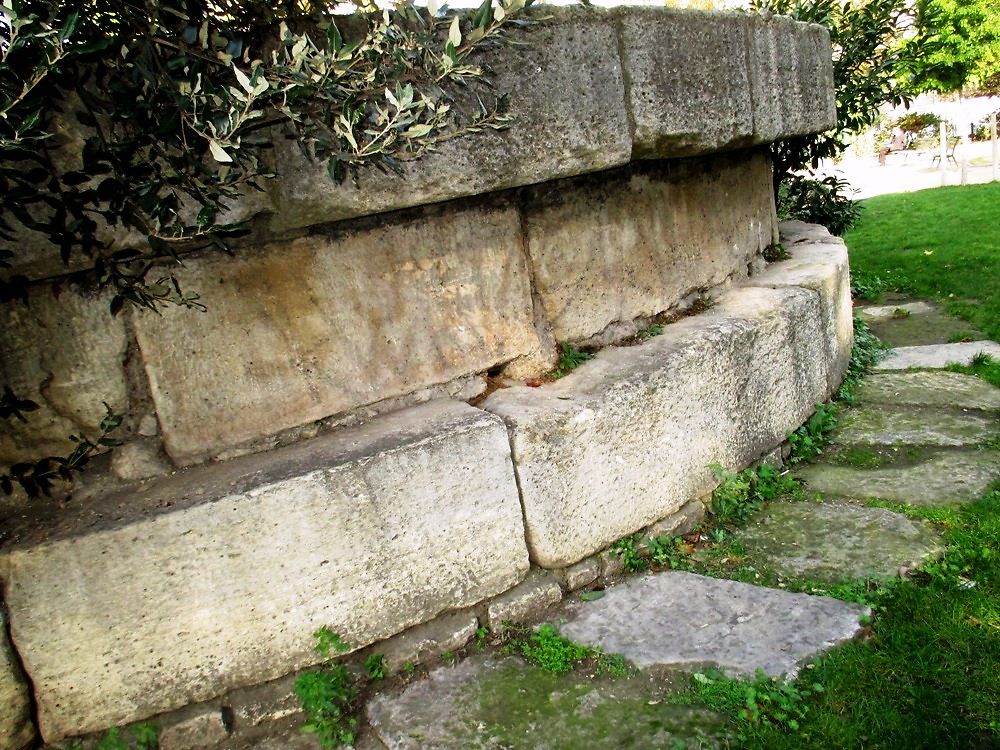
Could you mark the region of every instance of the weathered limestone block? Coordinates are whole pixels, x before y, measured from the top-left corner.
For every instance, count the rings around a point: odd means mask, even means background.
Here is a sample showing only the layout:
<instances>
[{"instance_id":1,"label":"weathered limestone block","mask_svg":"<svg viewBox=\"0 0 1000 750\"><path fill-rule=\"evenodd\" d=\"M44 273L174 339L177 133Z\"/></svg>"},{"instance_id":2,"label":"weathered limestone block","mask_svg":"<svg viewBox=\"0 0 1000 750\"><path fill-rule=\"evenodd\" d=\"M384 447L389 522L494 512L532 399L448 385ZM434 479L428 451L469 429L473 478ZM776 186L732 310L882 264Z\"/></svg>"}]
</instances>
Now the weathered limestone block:
<instances>
[{"instance_id":1,"label":"weathered limestone block","mask_svg":"<svg viewBox=\"0 0 1000 750\"><path fill-rule=\"evenodd\" d=\"M62 288L57 298L51 286L43 285L32 290L28 305L13 303L0 305L0 377L19 397L34 400L42 408L29 414L27 423L4 419L0 425L0 463L12 463L48 455L65 454L76 445L67 437L82 430L92 439L97 437L99 424L106 414L102 401L121 413L128 410L128 398L123 362L128 344L123 319L110 315L108 295L89 296L72 286Z\"/></svg>"},{"instance_id":2,"label":"weathered limestone block","mask_svg":"<svg viewBox=\"0 0 1000 750\"><path fill-rule=\"evenodd\" d=\"M826 390L826 345L820 325L818 296L808 291L741 288L723 295L713 310L667 326L664 333L637 347L606 349L564 379L542 388L515 387L496 392L482 404L508 423L524 509L528 546L533 561L545 568L565 567L664 517L711 490L716 482L708 465L716 461L730 468L744 467L777 445L807 417Z\"/></svg>"},{"instance_id":3,"label":"weathered limestone block","mask_svg":"<svg viewBox=\"0 0 1000 750\"><path fill-rule=\"evenodd\" d=\"M200 317L183 310L136 316L136 329L167 451L178 464L190 463L242 443L334 414L474 373L532 352L539 346L517 213L509 207L450 208L346 230L341 233L267 245L232 258L215 255L188 262L181 281L201 293L210 313Z\"/></svg>"},{"instance_id":4,"label":"weathered limestone block","mask_svg":"<svg viewBox=\"0 0 1000 750\"><path fill-rule=\"evenodd\" d=\"M556 340L581 340L598 333L613 323L656 314L672 307L693 291L719 284L736 272L745 275L749 259L771 243L775 225L770 166L763 153L743 152L735 154L665 163L642 164L599 177L586 177L531 189L525 203L525 224L536 289Z\"/></svg>"},{"instance_id":5,"label":"weathered limestone block","mask_svg":"<svg viewBox=\"0 0 1000 750\"><path fill-rule=\"evenodd\" d=\"M28 686L7 637L7 625L4 613L0 608L0 750L21 750L29 745L35 738L36 734L32 721Z\"/></svg>"},{"instance_id":6,"label":"weathered limestone block","mask_svg":"<svg viewBox=\"0 0 1000 750\"><path fill-rule=\"evenodd\" d=\"M321 625L329 626L357 649L454 608L468 606L513 587L529 570L522 521L506 432L497 418L461 403L441 400L382 417L369 424L282 449L184 472L88 507L68 508L53 528L21 533L19 542L0 557L0 568L10 614L12 636L35 687L41 731L47 741L136 720L216 696L233 688L273 679L317 662L312 633Z\"/></svg>"},{"instance_id":7,"label":"weathered limestone block","mask_svg":"<svg viewBox=\"0 0 1000 750\"><path fill-rule=\"evenodd\" d=\"M624 86L613 21L607 14L589 9L545 8L546 21L517 35L525 46L505 47L482 55L475 61L494 69L494 91L508 94L515 122L504 132L488 131L442 144L438 152L406 165L402 176L366 170L357 185L331 183L324 164L308 164L294 144L280 143L276 154L281 178L273 183L272 193L277 209L270 219L271 229L281 230L526 185L619 166L630 161L632 146L624 98Z\"/></svg>"},{"instance_id":8,"label":"weathered limestone block","mask_svg":"<svg viewBox=\"0 0 1000 750\"><path fill-rule=\"evenodd\" d=\"M476 616L470 612L466 611L443 615L430 622L424 623L399 634L375 647L384 657L389 670L393 672L400 671L407 664L414 665L424 663L447 652L453 652L462 648L475 636L478 624Z\"/></svg>"},{"instance_id":9,"label":"weathered limestone block","mask_svg":"<svg viewBox=\"0 0 1000 750\"><path fill-rule=\"evenodd\" d=\"M550 606L560 601L562 597L562 588L553 574L535 570L530 576L515 587L494 599L487 608L487 620L489 628L497 630L505 623L524 623L536 618Z\"/></svg>"},{"instance_id":10,"label":"weathered limestone block","mask_svg":"<svg viewBox=\"0 0 1000 750\"><path fill-rule=\"evenodd\" d=\"M221 711L217 708L198 708L188 712L177 721L163 728L158 735L158 750L190 750L214 745L225 740L230 735Z\"/></svg>"},{"instance_id":11,"label":"weathered limestone block","mask_svg":"<svg viewBox=\"0 0 1000 750\"><path fill-rule=\"evenodd\" d=\"M820 25L800 23L786 17L761 14L748 16L750 86L754 105L754 142L769 142L831 129L836 126L836 107L830 37L828 29Z\"/></svg>"},{"instance_id":12,"label":"weathered limestone block","mask_svg":"<svg viewBox=\"0 0 1000 750\"><path fill-rule=\"evenodd\" d=\"M850 361L853 342L853 313L847 248L843 241L828 234L821 240L799 241L785 245L791 259L771 264L764 272L752 277L748 283L754 286L771 286L776 288L801 287L815 291L819 295L823 328L823 339L828 348L824 360L827 364L828 395L833 393L840 385ZM792 238L801 238L801 233L796 230L792 234Z\"/></svg>"},{"instance_id":13,"label":"weathered limestone block","mask_svg":"<svg viewBox=\"0 0 1000 750\"><path fill-rule=\"evenodd\" d=\"M633 155L642 158L686 156L750 145L752 141L754 113L747 61L747 15L735 13L708 13L662 8L625 8L618 11L620 40L627 83L627 98L633 122Z\"/></svg>"}]
</instances>

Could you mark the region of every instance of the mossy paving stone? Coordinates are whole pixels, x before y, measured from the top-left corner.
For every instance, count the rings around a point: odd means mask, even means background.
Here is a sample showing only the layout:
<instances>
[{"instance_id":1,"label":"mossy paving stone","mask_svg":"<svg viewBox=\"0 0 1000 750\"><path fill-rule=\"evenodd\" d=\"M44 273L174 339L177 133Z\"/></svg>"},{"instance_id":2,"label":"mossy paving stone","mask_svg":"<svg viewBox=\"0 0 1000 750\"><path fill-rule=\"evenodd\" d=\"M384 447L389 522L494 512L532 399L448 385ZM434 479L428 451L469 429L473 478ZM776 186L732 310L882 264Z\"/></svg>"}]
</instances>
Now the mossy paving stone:
<instances>
[{"instance_id":1,"label":"mossy paving stone","mask_svg":"<svg viewBox=\"0 0 1000 750\"><path fill-rule=\"evenodd\" d=\"M976 411L968 411L922 408L894 408L873 405L850 409L843 414L837 429L832 434L833 443L843 445L881 445L978 446L986 443L1000 435L1000 419L993 414Z\"/></svg>"},{"instance_id":2,"label":"mossy paving stone","mask_svg":"<svg viewBox=\"0 0 1000 750\"><path fill-rule=\"evenodd\" d=\"M862 500L875 498L922 507L944 506L972 502L984 495L993 481L1000 480L1000 452L994 450L930 451L915 463L907 460L907 452L903 448L901 460L867 468L837 464L838 454L825 456L825 463L803 465L795 469L794 475L805 482L807 489L829 496ZM870 457L873 464L884 458L882 452L857 450L848 452L848 457L860 462Z\"/></svg>"},{"instance_id":3,"label":"mossy paving stone","mask_svg":"<svg viewBox=\"0 0 1000 750\"><path fill-rule=\"evenodd\" d=\"M901 566L917 563L941 550L940 537L928 524L885 509L863 507L849 504L799 502L771 504L755 523L737 532L734 538L745 547L750 560L768 567L785 576L811 579L829 583L845 582L864 577L887 577L896 575Z\"/></svg>"},{"instance_id":4,"label":"mossy paving stone","mask_svg":"<svg viewBox=\"0 0 1000 750\"><path fill-rule=\"evenodd\" d=\"M581 674L554 674L524 663L519 657L473 656L453 667L445 666L435 669L423 680L410 684L399 694L379 694L368 705L367 714L372 733L391 750L573 750L613 748L720 748L725 726L724 718L703 709L671 704L669 684L644 674L614 679L609 677L594 678Z\"/></svg>"},{"instance_id":5,"label":"mossy paving stone","mask_svg":"<svg viewBox=\"0 0 1000 750\"><path fill-rule=\"evenodd\" d=\"M970 323L944 313L929 306L913 307L904 303L896 306L889 305L877 308L862 308L858 311L866 321L874 334L887 345L893 347L903 347L936 344L949 341L955 336L968 336L973 340L984 339L985 335L972 327ZM896 316L892 314L897 309L909 310L911 314Z\"/></svg>"},{"instance_id":6,"label":"mossy paving stone","mask_svg":"<svg viewBox=\"0 0 1000 750\"><path fill-rule=\"evenodd\" d=\"M872 374L863 380L857 392L858 399L864 403L903 406L915 406L1000 411L1000 390L981 379L973 376L943 371L902 371L879 374Z\"/></svg>"}]
</instances>

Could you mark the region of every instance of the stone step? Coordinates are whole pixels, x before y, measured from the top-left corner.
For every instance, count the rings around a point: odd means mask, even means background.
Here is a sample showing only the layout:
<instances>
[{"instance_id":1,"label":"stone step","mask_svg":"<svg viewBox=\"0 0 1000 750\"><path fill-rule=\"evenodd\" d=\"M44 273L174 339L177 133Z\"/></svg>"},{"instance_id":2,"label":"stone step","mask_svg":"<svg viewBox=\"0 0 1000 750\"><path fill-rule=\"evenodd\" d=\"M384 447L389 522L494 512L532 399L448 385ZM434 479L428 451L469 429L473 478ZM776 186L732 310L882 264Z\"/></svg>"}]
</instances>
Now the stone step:
<instances>
[{"instance_id":1,"label":"stone step","mask_svg":"<svg viewBox=\"0 0 1000 750\"><path fill-rule=\"evenodd\" d=\"M1000 452L992 450L919 452L914 461L908 458L905 449L875 451L861 447L827 455L822 463L802 465L795 470L796 476L804 481L808 489L829 496L862 500L874 498L918 506L940 506L971 502L980 498L994 481L1000 480ZM850 461L862 466L846 465L837 461Z\"/></svg>"},{"instance_id":2,"label":"stone step","mask_svg":"<svg viewBox=\"0 0 1000 750\"><path fill-rule=\"evenodd\" d=\"M794 676L805 661L852 637L860 631L859 618L869 613L867 608L826 597L807 595L682 572L671 571L634 577L607 590L605 596L595 601L568 603L563 611L566 621L559 630L573 641L599 647L609 653L619 653L641 669L687 669L715 666L730 674L754 675L759 669L773 676Z\"/></svg>"},{"instance_id":3,"label":"stone step","mask_svg":"<svg viewBox=\"0 0 1000 750\"><path fill-rule=\"evenodd\" d=\"M969 337L973 340L986 339L985 335L974 328L967 322L946 313L938 305L923 301L909 301L901 300L894 304L859 307L855 308L856 314L867 322L872 332L888 346L897 347L937 344L960 337Z\"/></svg>"},{"instance_id":4,"label":"stone step","mask_svg":"<svg viewBox=\"0 0 1000 750\"><path fill-rule=\"evenodd\" d=\"M864 403L903 406L917 406L1000 411L1000 389L974 376L942 371L903 371L873 374L864 379L857 391L858 399Z\"/></svg>"},{"instance_id":5,"label":"stone step","mask_svg":"<svg viewBox=\"0 0 1000 750\"><path fill-rule=\"evenodd\" d=\"M906 445L931 446L979 446L997 437L1000 432L1000 421L995 415L972 411L920 408L896 408L874 405L851 409L844 414L832 436L833 443L840 445L868 445L883 446Z\"/></svg>"},{"instance_id":6,"label":"stone step","mask_svg":"<svg viewBox=\"0 0 1000 750\"><path fill-rule=\"evenodd\" d=\"M748 550L748 558L756 564L763 564L782 575L833 583L850 581L865 577L894 577L901 566L909 567L939 552L941 544L938 534L926 524L888 510L836 503L797 502L793 503L773 503L750 525L738 531L734 538Z\"/></svg>"},{"instance_id":7,"label":"stone step","mask_svg":"<svg viewBox=\"0 0 1000 750\"><path fill-rule=\"evenodd\" d=\"M613 679L570 674L554 674L526 664L519 657L474 656L453 667L446 666L433 670L426 679L410 684L399 694L381 694L368 703L367 714L372 734L388 750L566 750L626 748L720 747L724 720L720 716L696 707L669 704L670 686L647 675Z\"/></svg>"},{"instance_id":8,"label":"stone step","mask_svg":"<svg viewBox=\"0 0 1000 750\"><path fill-rule=\"evenodd\" d=\"M829 393L830 357L818 293L798 288L782 289L743 287L724 293L710 311L676 322L639 347L609 347L563 379L540 388L514 387L496 391L481 406L505 419L511 436L532 560L547 569L567 566L677 511L682 505L711 491L718 482L709 467L714 461L731 468L743 468L782 442Z\"/></svg>"},{"instance_id":9,"label":"stone step","mask_svg":"<svg viewBox=\"0 0 1000 750\"><path fill-rule=\"evenodd\" d=\"M441 400L381 417L367 424L282 449L189 470L86 507L68 507L56 527L35 534L25 531L0 556L11 635L34 688L41 733L47 741L127 723L221 695L231 689L273 679L318 662L311 634L325 624L356 649L452 609L470 606L513 587L528 571L528 558L507 433L498 418L459 402Z\"/></svg>"},{"instance_id":10,"label":"stone step","mask_svg":"<svg viewBox=\"0 0 1000 750\"><path fill-rule=\"evenodd\" d=\"M968 365L977 354L984 353L1000 359L1000 344L994 341L984 340L968 342L914 346L904 346L893 349L884 360L875 366L875 371L899 370L923 368L940 369L952 363Z\"/></svg>"}]
</instances>

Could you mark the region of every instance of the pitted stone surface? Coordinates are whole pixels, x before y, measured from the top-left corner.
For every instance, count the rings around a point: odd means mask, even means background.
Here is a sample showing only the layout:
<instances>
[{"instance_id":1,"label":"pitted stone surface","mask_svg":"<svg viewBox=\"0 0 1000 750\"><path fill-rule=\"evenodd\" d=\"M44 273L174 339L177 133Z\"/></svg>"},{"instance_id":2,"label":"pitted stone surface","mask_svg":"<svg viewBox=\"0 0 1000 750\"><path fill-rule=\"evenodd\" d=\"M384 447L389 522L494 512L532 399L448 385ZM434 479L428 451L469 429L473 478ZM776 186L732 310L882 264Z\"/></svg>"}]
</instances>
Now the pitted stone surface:
<instances>
[{"instance_id":1,"label":"pitted stone surface","mask_svg":"<svg viewBox=\"0 0 1000 750\"><path fill-rule=\"evenodd\" d=\"M799 502L795 503L773 503L750 525L738 531L734 538L747 549L752 560L762 562L780 574L829 582L843 582L865 577L888 577L896 575L901 566L913 566L942 549L938 535L926 525L898 513L879 508L868 508L848 504Z\"/></svg>"},{"instance_id":2,"label":"pitted stone surface","mask_svg":"<svg viewBox=\"0 0 1000 750\"><path fill-rule=\"evenodd\" d=\"M528 566L521 515L506 432L498 419L462 403L438 401L382 417L363 427L327 435L284 449L185 472L85 507L67 508L41 544L29 533L0 556L12 635L34 687L42 733L47 741L126 723L223 694L230 689L273 679L318 662L311 633L326 624L357 649L454 608L468 607L510 588L525 576Z\"/></svg>"},{"instance_id":3,"label":"pitted stone surface","mask_svg":"<svg viewBox=\"0 0 1000 750\"><path fill-rule=\"evenodd\" d=\"M557 341L580 341L601 332L610 324L656 314L673 307L691 293L720 284L734 274L743 275L752 259L773 241L774 225L769 162L763 152L740 152L684 161L643 163L609 173L541 186L526 192L524 223L535 288ZM704 221L709 210L713 221Z\"/></svg>"},{"instance_id":4,"label":"pitted stone surface","mask_svg":"<svg viewBox=\"0 0 1000 750\"><path fill-rule=\"evenodd\" d=\"M747 283L754 286L772 286L776 288L802 287L818 292L821 307L824 341L826 345L826 360L828 368L828 394L832 394L840 385L850 360L853 342L853 317L847 248L843 241L828 234L822 235L815 234L804 237L792 226L782 230L781 240L788 242L789 259L771 264L761 273L753 275Z\"/></svg>"},{"instance_id":5,"label":"pitted stone surface","mask_svg":"<svg viewBox=\"0 0 1000 750\"><path fill-rule=\"evenodd\" d=\"M140 315L135 318L136 332L168 454L179 464L189 464L279 431L487 369L538 349L527 263L523 251L519 216L512 207L479 207L424 212L415 216L265 246L233 258L217 254L189 260L177 274L185 288L198 289L212 313L192 323L190 310L164 310L162 315Z\"/></svg>"},{"instance_id":6,"label":"pitted stone surface","mask_svg":"<svg viewBox=\"0 0 1000 750\"><path fill-rule=\"evenodd\" d=\"M794 676L805 661L852 637L860 630L859 618L868 612L867 608L825 597L805 595L682 572L666 572L635 577L608 589L604 597L590 602L574 602L566 607L567 621L559 630L573 641L600 647L609 653L619 653L641 668L692 668L715 666L730 674L754 675L758 668L773 676Z\"/></svg>"},{"instance_id":7,"label":"pitted stone surface","mask_svg":"<svg viewBox=\"0 0 1000 750\"><path fill-rule=\"evenodd\" d=\"M712 490L718 482L708 465L717 461L728 467L745 467L781 443L789 432L799 426L828 391L826 346L817 293L800 289L738 288L722 296L712 310L667 326L662 334L637 347L607 348L565 378L541 388L515 387L496 391L482 406L504 418L509 427L526 520L528 544L533 560L543 567L560 569L602 549L619 538L650 525Z\"/></svg>"},{"instance_id":8,"label":"pitted stone surface","mask_svg":"<svg viewBox=\"0 0 1000 750\"><path fill-rule=\"evenodd\" d=\"M974 341L969 342L898 347L892 350L884 360L875 366L874 370L901 370L919 368L942 368L951 363L968 365L977 354L984 353L1000 359L1000 344L992 341Z\"/></svg>"},{"instance_id":9,"label":"pitted stone surface","mask_svg":"<svg viewBox=\"0 0 1000 750\"><path fill-rule=\"evenodd\" d=\"M948 407L962 409L972 409L1000 411L1000 389L974 376L948 372L916 371L873 374L863 380L857 392L858 399L866 403L906 406Z\"/></svg>"},{"instance_id":10,"label":"pitted stone surface","mask_svg":"<svg viewBox=\"0 0 1000 750\"><path fill-rule=\"evenodd\" d=\"M390 750L589 750L627 748L720 747L724 724L722 717L700 708L672 705L663 699L670 693L662 682L643 675L611 680L572 674L556 675L528 665L517 658L484 656L468 658L457 666L437 668L426 679L410 684L398 695L382 693L368 703L367 714L374 734Z\"/></svg>"},{"instance_id":11,"label":"pitted stone surface","mask_svg":"<svg viewBox=\"0 0 1000 750\"><path fill-rule=\"evenodd\" d=\"M937 409L918 408L909 410L872 406L865 406L845 412L833 437L835 443L847 445L903 445L960 446L979 445L997 437L1000 432L1000 418L973 411L966 412Z\"/></svg>"},{"instance_id":12,"label":"pitted stone surface","mask_svg":"<svg viewBox=\"0 0 1000 750\"><path fill-rule=\"evenodd\" d=\"M807 488L830 496L859 499L877 498L917 506L933 506L972 502L980 498L994 481L1000 480L1000 452L988 450L938 453L915 464L874 468L859 468L828 463L807 464L795 469L796 476L805 481Z\"/></svg>"}]
</instances>

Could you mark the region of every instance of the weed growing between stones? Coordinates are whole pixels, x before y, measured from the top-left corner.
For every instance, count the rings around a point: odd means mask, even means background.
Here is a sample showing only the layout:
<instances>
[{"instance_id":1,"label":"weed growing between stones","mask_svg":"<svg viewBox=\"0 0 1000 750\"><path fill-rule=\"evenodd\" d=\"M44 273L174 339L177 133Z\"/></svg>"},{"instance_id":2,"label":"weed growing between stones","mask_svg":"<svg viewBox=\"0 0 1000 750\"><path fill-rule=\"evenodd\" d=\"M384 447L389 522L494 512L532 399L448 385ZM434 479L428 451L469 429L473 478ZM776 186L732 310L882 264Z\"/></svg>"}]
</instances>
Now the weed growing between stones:
<instances>
[{"instance_id":1,"label":"weed growing between stones","mask_svg":"<svg viewBox=\"0 0 1000 750\"><path fill-rule=\"evenodd\" d=\"M786 260L790 257L790 255L786 248L780 243L773 243L765 248L762 254L762 256L766 262L774 262Z\"/></svg>"},{"instance_id":2,"label":"weed growing between stones","mask_svg":"<svg viewBox=\"0 0 1000 750\"><path fill-rule=\"evenodd\" d=\"M639 534L625 536L610 546L609 551L612 555L619 557L622 561L625 571L630 572L638 572L648 569L648 564L643 556L638 544L640 538Z\"/></svg>"},{"instance_id":3,"label":"weed growing between stones","mask_svg":"<svg viewBox=\"0 0 1000 750\"><path fill-rule=\"evenodd\" d=\"M503 648L504 653L520 655L527 661L549 672L557 674L567 673L580 668L590 669L596 674L603 674L615 677L623 677L629 674L630 668L621 655L609 655L597 648L575 643L561 635L552 624L542 624L535 630L514 626L506 626L505 633L506 641Z\"/></svg>"},{"instance_id":4,"label":"weed growing between stones","mask_svg":"<svg viewBox=\"0 0 1000 750\"><path fill-rule=\"evenodd\" d=\"M365 671L369 678L373 680L381 680L385 678L387 674L387 667L384 655L375 653L377 654L371 654L365 659L364 666Z\"/></svg>"},{"instance_id":5,"label":"weed growing between stones","mask_svg":"<svg viewBox=\"0 0 1000 750\"><path fill-rule=\"evenodd\" d=\"M648 340L650 338L661 335L664 329L662 325L655 323L651 323L651 324L639 330L636 335L640 341Z\"/></svg>"},{"instance_id":6,"label":"weed growing between stones","mask_svg":"<svg viewBox=\"0 0 1000 750\"><path fill-rule=\"evenodd\" d=\"M324 748L332 748L342 744L348 745L354 742L358 721L355 717L360 692L354 678L345 665L328 663L318 669L303 673L296 679L293 690L301 702L307 718L302 728L303 732L315 734ZM316 651L325 658L330 659L349 650L349 646L335 633L325 626L314 632Z\"/></svg>"},{"instance_id":7,"label":"weed growing between stones","mask_svg":"<svg viewBox=\"0 0 1000 750\"><path fill-rule=\"evenodd\" d=\"M578 349L570 343L562 342L560 346L559 358L556 367L550 374L553 379L558 379L563 377L571 372L586 361L592 358L593 355Z\"/></svg>"},{"instance_id":8,"label":"weed growing between stones","mask_svg":"<svg viewBox=\"0 0 1000 750\"><path fill-rule=\"evenodd\" d=\"M754 515L763 508L763 504L782 495L794 493L799 485L791 475L764 463L756 468L749 468L737 474L726 471L720 464L711 464L711 468L721 482L713 493L711 511L720 524L743 525Z\"/></svg>"},{"instance_id":9,"label":"weed growing between stones","mask_svg":"<svg viewBox=\"0 0 1000 750\"><path fill-rule=\"evenodd\" d=\"M829 441L829 433L836 427L839 409L835 403L817 404L814 414L801 426L788 437L791 448L790 463L794 464L804 461L812 461L817 458Z\"/></svg>"},{"instance_id":10,"label":"weed growing between stones","mask_svg":"<svg viewBox=\"0 0 1000 750\"><path fill-rule=\"evenodd\" d=\"M863 377L886 356L888 349L871 331L866 322L859 317L855 317L853 322L854 334L851 359L843 381L836 395L836 400L854 404L856 400L855 392Z\"/></svg>"},{"instance_id":11,"label":"weed growing between stones","mask_svg":"<svg viewBox=\"0 0 1000 750\"><path fill-rule=\"evenodd\" d=\"M123 731L116 727L109 728L93 748L93 750L155 750L158 746L158 729L153 723L143 722ZM69 746L69 750L82 750L83 746L80 742L75 742Z\"/></svg>"}]
</instances>

